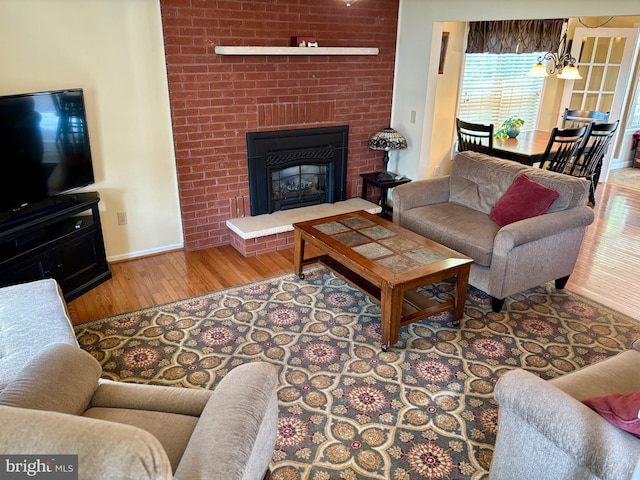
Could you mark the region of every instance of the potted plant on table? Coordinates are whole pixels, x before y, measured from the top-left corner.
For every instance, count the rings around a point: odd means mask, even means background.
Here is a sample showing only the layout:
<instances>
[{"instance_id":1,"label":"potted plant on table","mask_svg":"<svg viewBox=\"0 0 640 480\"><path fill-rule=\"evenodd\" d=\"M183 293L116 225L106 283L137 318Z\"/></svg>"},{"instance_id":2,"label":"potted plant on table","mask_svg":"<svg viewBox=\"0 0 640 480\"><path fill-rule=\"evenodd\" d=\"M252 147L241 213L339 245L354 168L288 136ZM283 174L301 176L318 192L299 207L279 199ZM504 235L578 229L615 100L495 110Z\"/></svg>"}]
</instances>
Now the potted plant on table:
<instances>
[{"instance_id":1,"label":"potted plant on table","mask_svg":"<svg viewBox=\"0 0 640 480\"><path fill-rule=\"evenodd\" d=\"M505 139L506 138L516 138L520 132L520 128L525 122L522 118L513 116L508 118L507 118L494 134L495 138Z\"/></svg>"}]
</instances>

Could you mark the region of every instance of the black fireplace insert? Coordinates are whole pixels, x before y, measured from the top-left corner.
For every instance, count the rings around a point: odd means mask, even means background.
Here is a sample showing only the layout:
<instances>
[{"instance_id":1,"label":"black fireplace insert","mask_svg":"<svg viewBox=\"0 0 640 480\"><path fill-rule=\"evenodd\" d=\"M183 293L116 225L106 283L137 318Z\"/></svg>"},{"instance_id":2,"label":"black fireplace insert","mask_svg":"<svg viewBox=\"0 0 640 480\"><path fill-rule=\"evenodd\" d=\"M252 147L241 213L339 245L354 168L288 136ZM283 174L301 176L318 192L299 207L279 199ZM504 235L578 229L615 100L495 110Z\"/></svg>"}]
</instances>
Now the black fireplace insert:
<instances>
[{"instance_id":1,"label":"black fireplace insert","mask_svg":"<svg viewBox=\"0 0 640 480\"><path fill-rule=\"evenodd\" d=\"M246 134L248 157L250 201L250 212L252 216L305 206L346 200L348 136L348 126L329 127L261 132L250 132Z\"/></svg>"}]
</instances>

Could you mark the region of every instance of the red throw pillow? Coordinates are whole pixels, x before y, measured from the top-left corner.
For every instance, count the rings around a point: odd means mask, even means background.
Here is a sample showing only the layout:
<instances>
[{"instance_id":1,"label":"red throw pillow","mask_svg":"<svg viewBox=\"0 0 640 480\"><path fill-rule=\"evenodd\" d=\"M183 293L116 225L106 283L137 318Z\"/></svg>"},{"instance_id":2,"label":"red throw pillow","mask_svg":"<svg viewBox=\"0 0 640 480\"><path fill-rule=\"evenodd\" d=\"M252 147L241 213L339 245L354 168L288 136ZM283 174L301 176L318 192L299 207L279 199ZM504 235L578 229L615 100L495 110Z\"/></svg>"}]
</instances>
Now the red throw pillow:
<instances>
[{"instance_id":1,"label":"red throw pillow","mask_svg":"<svg viewBox=\"0 0 640 480\"><path fill-rule=\"evenodd\" d=\"M515 179L509 188L496 204L488 216L501 227L517 221L537 216L545 213L556 199L560 196L558 192L530 179L524 174L520 174Z\"/></svg>"},{"instance_id":2,"label":"red throw pillow","mask_svg":"<svg viewBox=\"0 0 640 480\"><path fill-rule=\"evenodd\" d=\"M585 399L582 402L594 410L609 422L630 433L640 438L640 420L638 416L640 408L640 391L636 391L628 394L615 394L599 397L593 397Z\"/></svg>"}]
</instances>

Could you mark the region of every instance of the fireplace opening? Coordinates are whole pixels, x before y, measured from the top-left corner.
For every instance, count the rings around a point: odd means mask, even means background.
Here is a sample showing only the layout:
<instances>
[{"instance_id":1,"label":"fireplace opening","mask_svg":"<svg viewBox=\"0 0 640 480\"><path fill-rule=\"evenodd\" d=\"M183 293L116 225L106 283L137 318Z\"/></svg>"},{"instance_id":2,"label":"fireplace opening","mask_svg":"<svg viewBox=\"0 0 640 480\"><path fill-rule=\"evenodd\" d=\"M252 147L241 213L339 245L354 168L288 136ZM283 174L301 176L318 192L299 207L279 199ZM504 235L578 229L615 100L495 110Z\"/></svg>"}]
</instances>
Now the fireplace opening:
<instances>
[{"instance_id":1,"label":"fireplace opening","mask_svg":"<svg viewBox=\"0 0 640 480\"><path fill-rule=\"evenodd\" d=\"M283 210L324 203L346 200L346 179L348 136L348 126L247 133L250 201L251 215L258 215Z\"/></svg>"},{"instance_id":2,"label":"fireplace opening","mask_svg":"<svg viewBox=\"0 0 640 480\"><path fill-rule=\"evenodd\" d=\"M327 202L328 194L327 187L328 165L310 165L304 164L297 166L278 169L271 172L271 206L270 211L275 211Z\"/></svg>"}]
</instances>

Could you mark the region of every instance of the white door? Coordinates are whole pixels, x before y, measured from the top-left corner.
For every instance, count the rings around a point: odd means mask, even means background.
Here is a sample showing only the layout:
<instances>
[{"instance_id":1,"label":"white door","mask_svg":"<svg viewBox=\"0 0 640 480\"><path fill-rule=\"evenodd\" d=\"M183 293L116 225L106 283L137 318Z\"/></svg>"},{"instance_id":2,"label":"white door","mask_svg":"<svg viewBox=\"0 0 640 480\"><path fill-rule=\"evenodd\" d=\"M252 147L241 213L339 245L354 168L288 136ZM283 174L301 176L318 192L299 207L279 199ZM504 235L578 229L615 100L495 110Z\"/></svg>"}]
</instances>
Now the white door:
<instances>
[{"instance_id":1,"label":"white door","mask_svg":"<svg viewBox=\"0 0 640 480\"><path fill-rule=\"evenodd\" d=\"M631 82L631 75L636 57L639 28L585 28L579 27L574 31L571 55L578 59L577 66L582 79L573 81L566 80L561 105L561 116L565 108L610 112L609 121L622 120L621 116ZM623 126L621 124L604 160L600 180L606 181L612 154L616 150L615 145Z\"/></svg>"}]
</instances>

